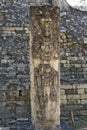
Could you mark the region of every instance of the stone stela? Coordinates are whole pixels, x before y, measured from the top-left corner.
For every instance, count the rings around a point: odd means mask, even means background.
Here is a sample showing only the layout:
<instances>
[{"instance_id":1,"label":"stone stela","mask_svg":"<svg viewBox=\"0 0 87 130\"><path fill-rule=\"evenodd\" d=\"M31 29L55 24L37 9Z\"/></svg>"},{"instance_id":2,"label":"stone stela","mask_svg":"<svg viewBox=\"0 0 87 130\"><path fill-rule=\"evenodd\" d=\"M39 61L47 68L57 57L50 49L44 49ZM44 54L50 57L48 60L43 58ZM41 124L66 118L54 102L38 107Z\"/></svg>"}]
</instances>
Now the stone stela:
<instances>
[{"instance_id":1,"label":"stone stela","mask_svg":"<svg viewBox=\"0 0 87 130\"><path fill-rule=\"evenodd\" d=\"M31 6L30 9L30 18L31 22L30 26L31 30L30 37L30 62L31 82L31 113L33 125L35 126L35 130L59 130L60 122L60 79L59 75L60 71L59 66L59 8L48 5L44 5L40 6Z\"/></svg>"}]
</instances>

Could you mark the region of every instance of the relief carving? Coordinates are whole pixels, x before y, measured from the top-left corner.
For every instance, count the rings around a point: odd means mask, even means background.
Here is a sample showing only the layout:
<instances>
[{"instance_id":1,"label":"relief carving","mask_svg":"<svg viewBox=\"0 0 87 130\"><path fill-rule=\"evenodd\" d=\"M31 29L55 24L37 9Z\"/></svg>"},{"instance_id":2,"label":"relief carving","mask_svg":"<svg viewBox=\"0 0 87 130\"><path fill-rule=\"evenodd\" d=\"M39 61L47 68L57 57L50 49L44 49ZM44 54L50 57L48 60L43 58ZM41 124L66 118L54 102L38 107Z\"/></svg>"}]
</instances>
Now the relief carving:
<instances>
[{"instance_id":1,"label":"relief carving","mask_svg":"<svg viewBox=\"0 0 87 130\"><path fill-rule=\"evenodd\" d=\"M58 120L59 118L59 103L60 105L59 98L59 69L58 65L59 51L59 22L58 24L59 19L58 12L57 8L50 6L45 5L40 7L35 6L30 8L31 12L31 25L32 29L31 34L32 32L32 38L30 46L33 61L31 65L31 70L33 65L34 71L33 69L34 75L31 72L31 77L33 81L33 88L31 85L31 90L32 94L31 95L32 107L33 109L32 114L35 120L36 130L40 129L38 128L44 126L44 130L49 129L58 123L59 124Z\"/></svg>"},{"instance_id":2,"label":"relief carving","mask_svg":"<svg viewBox=\"0 0 87 130\"><path fill-rule=\"evenodd\" d=\"M50 92L50 100L53 101L57 101L57 93L58 93L56 88L58 87L56 86L52 86Z\"/></svg>"},{"instance_id":3,"label":"relief carving","mask_svg":"<svg viewBox=\"0 0 87 130\"><path fill-rule=\"evenodd\" d=\"M37 115L38 119L43 120L47 119L46 118L46 111L48 104L49 101L57 103L55 102L57 102L58 92L58 84L59 84L58 80L59 76L58 78L58 72L57 72L48 64L41 64L36 68L35 69L35 75L34 79L35 78L36 94L36 99L35 97L36 101L37 106L38 104L37 111ZM49 89L49 93L48 91Z\"/></svg>"},{"instance_id":4,"label":"relief carving","mask_svg":"<svg viewBox=\"0 0 87 130\"><path fill-rule=\"evenodd\" d=\"M58 24L55 20L55 18L58 16L55 14L54 15L53 17L49 11L49 9L47 10L46 8L46 12L42 12L42 9L38 10L40 11L36 10L37 11L32 13L35 13L33 17L33 26L34 24L33 29L34 27L33 31L34 29L33 34L33 43L32 47L33 51L33 57L35 58L39 58L43 61L48 61L48 63L51 59L56 58L57 60L58 56L58 43L59 45L58 38L58 32L57 27L58 29ZM55 11L53 12L55 13Z\"/></svg>"}]
</instances>

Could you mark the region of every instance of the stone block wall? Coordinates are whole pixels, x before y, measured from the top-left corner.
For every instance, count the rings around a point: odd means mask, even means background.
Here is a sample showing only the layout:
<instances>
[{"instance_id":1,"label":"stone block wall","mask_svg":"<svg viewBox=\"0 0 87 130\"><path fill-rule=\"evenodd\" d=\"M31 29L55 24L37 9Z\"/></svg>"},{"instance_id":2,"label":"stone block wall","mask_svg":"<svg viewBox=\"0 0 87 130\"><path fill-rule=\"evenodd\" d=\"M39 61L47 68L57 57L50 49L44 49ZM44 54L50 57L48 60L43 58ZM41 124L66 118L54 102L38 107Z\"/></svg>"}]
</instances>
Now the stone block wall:
<instances>
[{"instance_id":1,"label":"stone block wall","mask_svg":"<svg viewBox=\"0 0 87 130\"><path fill-rule=\"evenodd\" d=\"M13 6L1 4L0 9L0 123L2 122L1 119L5 120L4 116L5 118L10 117L10 119L17 117L27 117L26 113L29 113L30 109L28 100L29 98L29 83L30 85L29 76L29 7L28 5L24 6L25 5L17 4L11 5ZM61 81L61 107L62 115L68 115L72 109L78 116L80 112L80 109L84 115L86 114L87 110L87 85L86 87L87 81L87 13L72 9L72 10L65 12L61 12L60 17L61 15L60 28L60 61L61 77L60 75ZM1 124L4 125L4 123ZM77 111L74 110L79 110Z\"/></svg>"},{"instance_id":2,"label":"stone block wall","mask_svg":"<svg viewBox=\"0 0 87 130\"><path fill-rule=\"evenodd\" d=\"M86 12L83 12L76 10L71 9L70 11L66 12L61 12L61 18L60 35L60 59L61 77L61 83L64 84L73 84L77 83L78 84L82 84L87 83L87 57L86 59L87 55L87 27L86 23L87 19L87 15Z\"/></svg>"},{"instance_id":3,"label":"stone block wall","mask_svg":"<svg viewBox=\"0 0 87 130\"><path fill-rule=\"evenodd\" d=\"M60 63L61 81L61 115L64 116L70 116L71 112L72 110L74 114L75 115L86 115L87 109L87 70L87 49L87 27L86 23L87 19L87 15L86 12L83 12L76 10L71 9L71 11L65 12L61 12L61 17L60 36Z\"/></svg>"},{"instance_id":4,"label":"stone block wall","mask_svg":"<svg viewBox=\"0 0 87 130\"><path fill-rule=\"evenodd\" d=\"M38 4L45 3L50 3L51 4L52 3L51 0L0 0L0 4L10 5L14 4L23 5L29 5L31 3L40 3Z\"/></svg>"},{"instance_id":5,"label":"stone block wall","mask_svg":"<svg viewBox=\"0 0 87 130\"><path fill-rule=\"evenodd\" d=\"M87 84L83 84L85 85L66 85L68 86L62 85L61 90L61 108L62 116L67 116L68 114L68 117L71 113L72 110L75 116L79 116L83 115L81 116L86 116L87 106Z\"/></svg>"},{"instance_id":6,"label":"stone block wall","mask_svg":"<svg viewBox=\"0 0 87 130\"><path fill-rule=\"evenodd\" d=\"M0 126L8 126L14 120L20 118L29 118L30 116L30 104L29 83L30 83L29 78L29 9L26 5L26 7L17 5L10 6L10 5L7 6L2 4L0 7Z\"/></svg>"}]
</instances>

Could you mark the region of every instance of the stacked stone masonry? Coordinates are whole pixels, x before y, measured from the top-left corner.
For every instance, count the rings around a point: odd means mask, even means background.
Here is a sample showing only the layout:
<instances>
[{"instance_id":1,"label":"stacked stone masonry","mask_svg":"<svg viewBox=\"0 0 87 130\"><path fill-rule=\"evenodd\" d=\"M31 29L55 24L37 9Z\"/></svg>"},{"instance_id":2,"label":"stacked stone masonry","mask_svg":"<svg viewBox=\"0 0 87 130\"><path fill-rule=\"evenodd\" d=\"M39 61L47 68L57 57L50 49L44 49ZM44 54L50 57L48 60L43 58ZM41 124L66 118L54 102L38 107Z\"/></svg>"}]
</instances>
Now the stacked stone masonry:
<instances>
[{"instance_id":1,"label":"stacked stone masonry","mask_svg":"<svg viewBox=\"0 0 87 130\"><path fill-rule=\"evenodd\" d=\"M30 116L30 111L29 98L30 100L29 93L29 49L29 7L27 6L25 7L21 5L13 5L13 6L1 4L0 9L0 126L8 126L13 124L10 122L14 121L15 124L15 120L19 118L29 118ZM14 128L16 126L10 126Z\"/></svg>"},{"instance_id":2,"label":"stacked stone masonry","mask_svg":"<svg viewBox=\"0 0 87 130\"><path fill-rule=\"evenodd\" d=\"M86 66L87 60L87 49L86 51L87 45L87 26L86 22L87 20L87 16L86 12L81 12L77 10L72 9L71 11L67 12L62 12L61 15L61 20L60 37L60 46L61 44L60 53L60 58L61 76L61 80L62 84L73 84L77 83L78 84L82 84L87 82L87 64Z\"/></svg>"},{"instance_id":3,"label":"stacked stone masonry","mask_svg":"<svg viewBox=\"0 0 87 130\"><path fill-rule=\"evenodd\" d=\"M0 7L0 118L0 122L2 126L6 125L6 120L15 118L24 117L28 117L30 109L28 100L29 98L29 87L30 83L29 79L29 5L24 4L22 5L20 4L20 0L18 3L14 2L14 4L10 6L11 5L7 5L1 1L0 2L1 6ZM70 110L74 108L74 111L80 109L81 109L82 113L82 114L86 114L87 108L87 75L87 21L87 13L72 9L66 12L61 12L61 19L60 24L61 22L60 31L60 61L61 77L60 75L61 81L61 104L62 114L64 114L64 111ZM80 112L76 113L80 115ZM10 111L12 112L10 115Z\"/></svg>"},{"instance_id":4,"label":"stacked stone masonry","mask_svg":"<svg viewBox=\"0 0 87 130\"><path fill-rule=\"evenodd\" d=\"M61 17L60 36L60 59L61 77L61 111L62 116L70 115L71 111L73 111L74 115L86 115L87 107L87 85L87 57L87 35L87 23L86 25L87 17L87 13L79 11L79 10L72 9L69 11L65 12L61 12Z\"/></svg>"}]
</instances>

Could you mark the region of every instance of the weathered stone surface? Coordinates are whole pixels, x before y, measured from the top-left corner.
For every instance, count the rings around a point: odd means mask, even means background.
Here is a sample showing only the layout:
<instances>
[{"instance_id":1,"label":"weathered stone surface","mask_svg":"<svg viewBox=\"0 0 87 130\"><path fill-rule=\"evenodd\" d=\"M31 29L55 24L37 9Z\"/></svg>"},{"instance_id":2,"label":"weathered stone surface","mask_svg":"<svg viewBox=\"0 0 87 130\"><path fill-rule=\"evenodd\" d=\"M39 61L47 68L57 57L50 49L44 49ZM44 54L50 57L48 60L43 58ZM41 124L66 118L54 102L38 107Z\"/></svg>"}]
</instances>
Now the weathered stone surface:
<instances>
[{"instance_id":1,"label":"weathered stone surface","mask_svg":"<svg viewBox=\"0 0 87 130\"><path fill-rule=\"evenodd\" d=\"M18 106L16 106L16 112L17 113L12 115L19 117L26 116L27 118L27 114L25 114L24 110L26 111L26 113L30 110L28 106L27 107L23 107L24 105L28 103L29 104L25 99L26 96L22 96L24 95L28 95L30 90L31 89L23 90L22 86L23 87L29 87L30 82L29 77L30 79L29 72L29 49L28 45L29 41L29 9L28 2L27 0L18 0L18 3L14 0L14 4L12 5L6 5L5 3L1 4L0 2L0 56L0 118L1 118L5 117L5 113L10 111L10 109L6 106L11 105L13 105L11 103L15 103L13 104ZM79 94L80 99L78 104L72 104L77 102L75 101L74 103L75 97L73 100L71 104L70 105L70 100L65 99L63 100L62 98L61 104L64 104L64 106L69 104L70 109L65 109L63 109L63 112L69 111L74 109L75 108L74 112L75 111L81 109L87 109L86 100L87 102L87 95L86 97L87 91L87 73L87 63L86 65L87 59L87 43L86 45L87 37L87 13L76 10L70 9L72 10L61 12L61 16L60 37L60 43L61 41L60 48L60 63L61 77L60 75L62 85L61 89L63 89L64 90L60 93L65 96L65 91L67 95L77 95ZM12 87L13 85L12 90L8 90L8 85L14 80L15 82L11 85ZM11 96L11 100L15 99L15 101L14 102L13 100L10 104L6 103L10 101L10 98ZM34 61L37 66L39 62L39 61L38 60ZM51 64L55 69L55 62ZM43 45L41 50L39 51L44 50L44 46ZM16 88L13 84L15 84L16 82L17 89ZM23 105L22 104L18 101L22 101ZM84 111L84 116L86 113L86 111ZM6 0L7 4L10 3ZM4 0L0 0L1 3ZM50 55L54 55L53 53L51 54L50 52ZM14 98L14 95L16 95L16 98ZM71 89L75 90L77 91L71 91L73 90ZM22 107L22 109L17 108ZM77 114L80 115L80 112ZM15 88L13 91L13 87ZM79 90L80 88L82 92ZM81 93L85 93L84 95ZM14 113L15 111L11 111ZM24 103L23 101L25 101L25 104ZM34 0L31 1L34 2ZM26 98L27 99L30 97ZM82 105L81 103L82 100ZM3 112L3 117L2 115Z\"/></svg>"},{"instance_id":2,"label":"weathered stone surface","mask_svg":"<svg viewBox=\"0 0 87 130\"><path fill-rule=\"evenodd\" d=\"M29 82L29 71L28 73L29 69L28 64L29 64L28 59L29 61L29 57L27 53L28 52L28 48L27 49L24 47L28 47L28 42L29 39L27 35L23 34L21 34L22 32L18 33L20 34L14 32L14 31L10 29L13 33L13 34L9 31L11 33L7 34L9 33L4 33L4 30L2 30L3 32L0 37L0 46L2 47L2 51L0 53L1 53L0 57L1 55L0 62L0 78L3 80L0 82L0 86L8 86L5 84L9 84L14 77L15 82L17 82L20 86L20 84L23 85L19 82L26 82L23 84L28 84ZM19 27L19 31L21 30ZM4 40L4 36L5 34L5 38ZM25 58L26 56L26 60L24 60ZM15 27L14 30L16 31ZM23 79L22 81L20 80ZM26 49L23 49L24 48Z\"/></svg>"},{"instance_id":3,"label":"weathered stone surface","mask_svg":"<svg viewBox=\"0 0 87 130\"><path fill-rule=\"evenodd\" d=\"M84 89L78 89L78 94L84 94Z\"/></svg>"},{"instance_id":4,"label":"weathered stone surface","mask_svg":"<svg viewBox=\"0 0 87 130\"><path fill-rule=\"evenodd\" d=\"M30 57L31 82L31 114L34 120L33 123L34 126L35 124L35 129L38 130L38 129L43 130L55 130L59 129L60 121L60 98L59 71L59 63L58 59L59 57L58 53L59 43L59 31L58 33L59 27L59 9L51 6L32 6L31 8L30 6L31 24L31 30L32 28L31 34L32 34L30 38L31 42L30 43ZM45 13L44 11L45 9Z\"/></svg>"},{"instance_id":5,"label":"weathered stone surface","mask_svg":"<svg viewBox=\"0 0 87 130\"><path fill-rule=\"evenodd\" d=\"M86 44L86 35L85 37L86 31L86 24L85 20L87 19L87 14L84 12L78 11L74 9L72 9L68 12L64 11L65 12L61 12L61 21L60 42L60 60L61 78L61 83L66 84L77 84L82 83L80 84L86 83L87 76L86 75L86 57L86 49L85 49L87 45Z\"/></svg>"},{"instance_id":6,"label":"weathered stone surface","mask_svg":"<svg viewBox=\"0 0 87 130\"><path fill-rule=\"evenodd\" d=\"M0 26L3 27L1 26L6 26L7 28L7 26L11 27L9 26L13 27L17 27L18 25L18 27L25 26L29 25L29 19L28 21L29 13L29 8L26 4L26 7L25 7L20 4L20 6L16 4L17 5L11 5L11 4L7 6L3 4L2 5L1 7L0 5L0 17L1 15L0 22ZM4 11L3 9L4 7Z\"/></svg>"},{"instance_id":7,"label":"weathered stone surface","mask_svg":"<svg viewBox=\"0 0 87 130\"><path fill-rule=\"evenodd\" d=\"M74 95L78 94L78 89L77 88L74 88L70 89L65 89L65 94L68 95Z\"/></svg>"},{"instance_id":8,"label":"weathered stone surface","mask_svg":"<svg viewBox=\"0 0 87 130\"><path fill-rule=\"evenodd\" d=\"M0 127L0 130L9 130L9 127Z\"/></svg>"}]
</instances>

